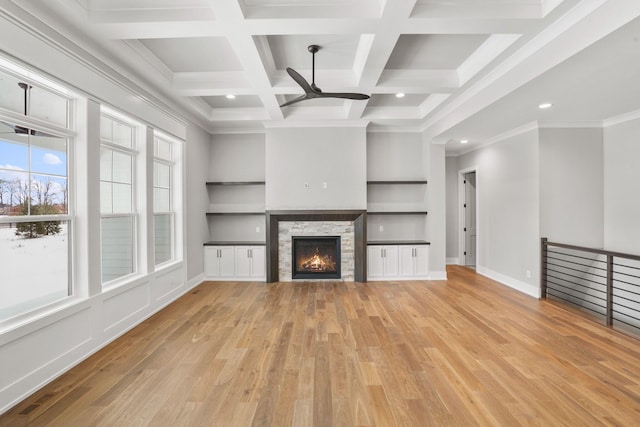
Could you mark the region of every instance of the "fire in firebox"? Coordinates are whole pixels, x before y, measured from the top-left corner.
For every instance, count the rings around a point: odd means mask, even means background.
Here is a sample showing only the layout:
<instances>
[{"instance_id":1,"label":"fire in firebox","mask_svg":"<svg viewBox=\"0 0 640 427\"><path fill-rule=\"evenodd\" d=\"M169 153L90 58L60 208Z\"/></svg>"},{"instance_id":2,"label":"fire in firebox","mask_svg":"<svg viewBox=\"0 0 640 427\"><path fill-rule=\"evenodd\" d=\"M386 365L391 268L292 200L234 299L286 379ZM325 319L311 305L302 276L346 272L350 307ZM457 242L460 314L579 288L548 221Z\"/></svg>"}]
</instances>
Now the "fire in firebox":
<instances>
[{"instance_id":1,"label":"fire in firebox","mask_svg":"<svg viewBox=\"0 0 640 427\"><path fill-rule=\"evenodd\" d=\"M321 254L320 249L316 246L314 253L309 257L300 260L299 271L306 272L317 272L336 271L336 262L330 255L326 254Z\"/></svg>"},{"instance_id":2,"label":"fire in firebox","mask_svg":"<svg viewBox=\"0 0 640 427\"><path fill-rule=\"evenodd\" d=\"M335 278L340 278L341 265L340 254L340 236L292 236L292 279Z\"/></svg>"}]
</instances>

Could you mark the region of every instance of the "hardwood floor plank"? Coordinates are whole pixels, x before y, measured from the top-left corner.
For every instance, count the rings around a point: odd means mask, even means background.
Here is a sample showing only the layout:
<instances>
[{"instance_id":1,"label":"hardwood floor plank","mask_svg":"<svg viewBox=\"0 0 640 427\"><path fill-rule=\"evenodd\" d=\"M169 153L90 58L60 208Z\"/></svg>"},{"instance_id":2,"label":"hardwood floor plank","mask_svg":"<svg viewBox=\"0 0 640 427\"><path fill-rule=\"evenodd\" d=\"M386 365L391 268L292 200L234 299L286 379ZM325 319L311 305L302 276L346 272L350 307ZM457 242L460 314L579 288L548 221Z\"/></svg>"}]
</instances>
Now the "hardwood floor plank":
<instances>
[{"instance_id":1,"label":"hardwood floor plank","mask_svg":"<svg viewBox=\"0 0 640 427\"><path fill-rule=\"evenodd\" d=\"M372 282L368 283L315 282L275 283L228 282L204 283L0 416L0 427L41 426L292 426L450 426L640 425L640 341L591 321L584 314L549 301L539 301L498 284L463 267L449 267L447 281Z\"/></svg>"}]
</instances>

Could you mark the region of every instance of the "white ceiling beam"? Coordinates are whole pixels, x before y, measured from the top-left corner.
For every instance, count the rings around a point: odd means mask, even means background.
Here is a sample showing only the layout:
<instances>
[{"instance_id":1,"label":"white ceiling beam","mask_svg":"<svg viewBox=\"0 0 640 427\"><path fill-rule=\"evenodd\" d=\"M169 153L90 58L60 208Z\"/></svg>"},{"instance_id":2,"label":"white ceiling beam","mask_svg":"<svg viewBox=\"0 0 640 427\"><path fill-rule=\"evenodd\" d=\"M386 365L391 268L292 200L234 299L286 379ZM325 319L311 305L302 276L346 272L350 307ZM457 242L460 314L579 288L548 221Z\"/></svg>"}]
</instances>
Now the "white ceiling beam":
<instances>
[{"instance_id":1,"label":"white ceiling beam","mask_svg":"<svg viewBox=\"0 0 640 427\"><path fill-rule=\"evenodd\" d=\"M543 17L542 8L540 1L526 3L522 2L502 1L484 1L457 3L449 1L439 2L420 3L416 5L411 16L417 17L442 18L483 19L489 18L494 19L538 19Z\"/></svg>"},{"instance_id":2,"label":"white ceiling beam","mask_svg":"<svg viewBox=\"0 0 640 427\"><path fill-rule=\"evenodd\" d=\"M242 30L244 19L244 15L240 5L236 0L208 0L216 17L229 25L228 40L236 53L245 73L252 76L253 87L260 98L267 112L270 119L275 120L283 119L283 114L280 108L277 100L273 95L271 89L271 83L268 72L262 60L259 48L256 44L253 37Z\"/></svg>"},{"instance_id":3,"label":"white ceiling beam","mask_svg":"<svg viewBox=\"0 0 640 427\"><path fill-rule=\"evenodd\" d=\"M279 4L273 5L248 6L244 8L244 12L247 19L253 19L257 20L277 18L282 19L303 19L313 15L316 19L349 18L360 18L364 17L373 18L377 18L380 13L380 6L374 2L366 0L357 2L347 2L328 4L303 4L291 2L285 5Z\"/></svg>"},{"instance_id":4,"label":"white ceiling beam","mask_svg":"<svg viewBox=\"0 0 640 427\"><path fill-rule=\"evenodd\" d=\"M507 34L493 34L487 38L483 44L476 49L457 69L459 84L462 86L502 53L518 39L521 35Z\"/></svg>"},{"instance_id":5,"label":"white ceiling beam","mask_svg":"<svg viewBox=\"0 0 640 427\"><path fill-rule=\"evenodd\" d=\"M202 21L197 21L150 22L131 22L123 23L119 22L109 23L99 23L93 24L94 28L107 39L151 39L174 38L203 37L222 37L227 35L227 25L218 23L217 21Z\"/></svg>"},{"instance_id":6,"label":"white ceiling beam","mask_svg":"<svg viewBox=\"0 0 640 427\"><path fill-rule=\"evenodd\" d=\"M378 30L359 42L356 57L358 61L357 66L359 73L357 82L359 86L368 87L376 86L401 33L402 29L402 23L407 20L416 4L416 0L396 0L385 2L382 9ZM368 103L364 102L352 102L348 114L348 119L360 119ZM395 29L395 31L388 30Z\"/></svg>"},{"instance_id":7,"label":"white ceiling beam","mask_svg":"<svg viewBox=\"0 0 640 427\"><path fill-rule=\"evenodd\" d=\"M373 107L367 107L364 112L362 118L370 120L385 119L420 119L423 117L420 113L420 109L416 107L380 106Z\"/></svg>"},{"instance_id":8,"label":"white ceiling beam","mask_svg":"<svg viewBox=\"0 0 640 427\"><path fill-rule=\"evenodd\" d=\"M425 117L433 111L452 95L446 94L436 93L429 96L423 101L419 107L421 119Z\"/></svg>"},{"instance_id":9,"label":"white ceiling beam","mask_svg":"<svg viewBox=\"0 0 640 427\"><path fill-rule=\"evenodd\" d=\"M536 28L539 24L539 19L471 19L449 18L412 18L407 20L402 29L403 34L521 34L529 32Z\"/></svg>"},{"instance_id":10,"label":"white ceiling beam","mask_svg":"<svg viewBox=\"0 0 640 427\"><path fill-rule=\"evenodd\" d=\"M279 19L246 20L233 23L218 17L218 19L175 20L155 21L143 20L137 21L91 22L104 38L113 39L185 38L190 37L220 37L227 36L229 32L241 30L244 34L259 35L337 34L356 35L381 33L384 23L377 19L364 18L356 19L299 19L293 20ZM394 23L394 28L398 28L398 33L409 34L522 34L535 28L539 24L539 20L529 19L498 19L412 18L407 17Z\"/></svg>"},{"instance_id":11,"label":"white ceiling beam","mask_svg":"<svg viewBox=\"0 0 640 427\"><path fill-rule=\"evenodd\" d=\"M254 94L254 89L250 82L245 76L244 72L182 72L173 74L172 87L176 93L182 96L218 96L226 95L230 93L237 95L249 95Z\"/></svg>"},{"instance_id":12,"label":"white ceiling beam","mask_svg":"<svg viewBox=\"0 0 640 427\"><path fill-rule=\"evenodd\" d=\"M384 70L379 79L377 87L385 87L388 91L392 88L397 88L399 92L410 93L415 93L416 89L420 93L432 93L437 92L448 93L460 87L459 79L457 70Z\"/></svg>"},{"instance_id":13,"label":"white ceiling beam","mask_svg":"<svg viewBox=\"0 0 640 427\"><path fill-rule=\"evenodd\" d=\"M210 9L206 8L175 8L173 9L132 9L120 10L98 11L89 11L89 18L94 23L143 23L147 22L152 23L191 22L206 21L211 21L216 19Z\"/></svg>"},{"instance_id":14,"label":"white ceiling beam","mask_svg":"<svg viewBox=\"0 0 640 427\"><path fill-rule=\"evenodd\" d=\"M438 137L514 90L531 81L572 56L634 19L640 16L640 3L636 0L623 0L612 2L605 0L596 0L580 3L530 40L493 70L480 79L425 121L422 127L428 137Z\"/></svg>"},{"instance_id":15,"label":"white ceiling beam","mask_svg":"<svg viewBox=\"0 0 640 427\"><path fill-rule=\"evenodd\" d=\"M210 114L209 119L212 121L256 121L269 120L269 116L264 108L212 108Z\"/></svg>"}]
</instances>

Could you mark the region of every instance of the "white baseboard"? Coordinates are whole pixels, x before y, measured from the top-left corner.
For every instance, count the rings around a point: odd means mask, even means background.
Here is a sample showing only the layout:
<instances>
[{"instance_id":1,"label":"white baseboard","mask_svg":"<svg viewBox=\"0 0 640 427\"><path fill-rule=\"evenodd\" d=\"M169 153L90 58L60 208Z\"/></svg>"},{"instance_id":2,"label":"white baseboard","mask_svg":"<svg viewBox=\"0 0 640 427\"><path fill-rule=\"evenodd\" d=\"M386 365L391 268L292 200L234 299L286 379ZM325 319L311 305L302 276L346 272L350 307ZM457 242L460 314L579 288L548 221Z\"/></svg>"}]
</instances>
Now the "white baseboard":
<instances>
[{"instance_id":1,"label":"white baseboard","mask_svg":"<svg viewBox=\"0 0 640 427\"><path fill-rule=\"evenodd\" d=\"M457 258L446 258L446 264L449 265L459 265L459 258L455 257Z\"/></svg>"},{"instance_id":2,"label":"white baseboard","mask_svg":"<svg viewBox=\"0 0 640 427\"><path fill-rule=\"evenodd\" d=\"M447 280L447 272L445 271L431 271L429 276L429 280Z\"/></svg>"},{"instance_id":3,"label":"white baseboard","mask_svg":"<svg viewBox=\"0 0 640 427\"><path fill-rule=\"evenodd\" d=\"M481 266L477 266L476 271L477 273L496 281L504 285L523 293L536 298L540 298L540 288L538 287L521 281Z\"/></svg>"},{"instance_id":4,"label":"white baseboard","mask_svg":"<svg viewBox=\"0 0 640 427\"><path fill-rule=\"evenodd\" d=\"M194 288L200 284L205 281L204 273L202 273L197 276L187 281L187 289L190 290Z\"/></svg>"}]
</instances>

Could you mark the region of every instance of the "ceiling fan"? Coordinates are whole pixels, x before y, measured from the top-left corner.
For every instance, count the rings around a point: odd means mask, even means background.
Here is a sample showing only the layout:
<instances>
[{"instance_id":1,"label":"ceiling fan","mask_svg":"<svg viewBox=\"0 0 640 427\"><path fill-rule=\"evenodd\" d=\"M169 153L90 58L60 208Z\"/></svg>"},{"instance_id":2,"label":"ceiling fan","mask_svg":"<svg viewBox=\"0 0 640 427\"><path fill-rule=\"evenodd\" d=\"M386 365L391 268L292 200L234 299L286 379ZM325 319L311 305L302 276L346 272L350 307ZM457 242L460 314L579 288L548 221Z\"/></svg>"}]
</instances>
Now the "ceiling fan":
<instances>
[{"instance_id":1,"label":"ceiling fan","mask_svg":"<svg viewBox=\"0 0 640 427\"><path fill-rule=\"evenodd\" d=\"M23 126L17 125L9 125L8 123L4 123L13 128L13 133L19 135L43 136L44 137L57 137L45 132L32 129ZM33 87L27 83L19 82L18 85L24 92L24 115L27 116L28 98L28 91ZM6 134L10 132L0 132L0 134Z\"/></svg>"},{"instance_id":2,"label":"ceiling fan","mask_svg":"<svg viewBox=\"0 0 640 427\"><path fill-rule=\"evenodd\" d=\"M296 83L301 86L305 93L305 94L285 103L279 106L281 107L287 106L304 100L320 98L336 98L358 100L365 100L370 98L369 95L358 93L325 92L315 85L315 54L320 50L320 46L316 45L311 45L307 48L312 54L312 83L310 84L297 72L293 69L289 67L286 68L287 73L291 76Z\"/></svg>"}]
</instances>

